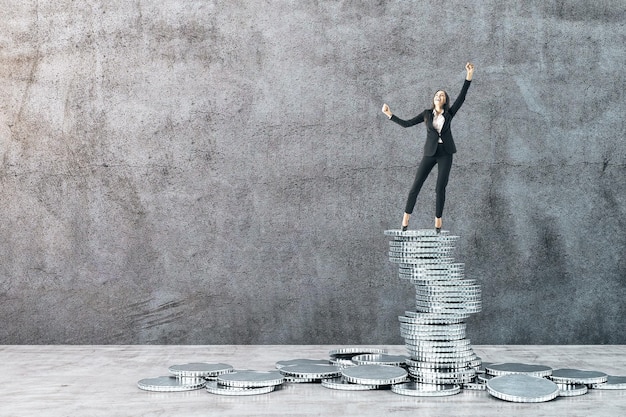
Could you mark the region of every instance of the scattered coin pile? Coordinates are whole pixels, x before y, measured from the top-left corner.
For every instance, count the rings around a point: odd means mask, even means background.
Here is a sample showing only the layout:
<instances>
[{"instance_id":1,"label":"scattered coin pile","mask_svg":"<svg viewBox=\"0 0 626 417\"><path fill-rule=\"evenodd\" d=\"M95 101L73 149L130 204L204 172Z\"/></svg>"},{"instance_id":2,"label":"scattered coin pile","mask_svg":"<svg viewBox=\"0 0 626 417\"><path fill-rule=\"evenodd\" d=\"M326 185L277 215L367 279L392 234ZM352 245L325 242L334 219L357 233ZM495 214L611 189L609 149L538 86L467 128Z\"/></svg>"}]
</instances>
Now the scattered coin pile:
<instances>
[{"instance_id":1,"label":"scattered coin pile","mask_svg":"<svg viewBox=\"0 0 626 417\"><path fill-rule=\"evenodd\" d=\"M513 402L533 403L549 401L557 397L567 397L583 395L587 393L589 389L626 389L626 377L612 377L603 372L573 369L558 369L554 370L550 367L542 365L534 365L519 363L499 363L485 365L485 375L481 377L486 383L486 388L489 394L500 399Z\"/></svg>"},{"instance_id":2,"label":"scattered coin pile","mask_svg":"<svg viewBox=\"0 0 626 417\"><path fill-rule=\"evenodd\" d=\"M448 396L461 392L460 384L432 384L422 383L409 376L403 361L408 359L402 355L389 355L383 348L351 347L331 350L329 359L298 359L278 361L273 371L235 370L230 364L192 363L181 365L174 365L169 368L170 375L140 380L137 385L141 390L164 392L179 392L206 388L207 392L218 395L239 396L267 394L279 389L286 383L320 383L324 388L348 391L363 391L387 389L396 394L426 397ZM626 376L609 376L603 372L572 369L553 369L547 366L518 363L483 363L476 382L470 383L483 388L471 388L465 383L462 388L486 390L491 396L505 401L531 403L550 401L555 398L583 395L590 389L607 390L626 390Z\"/></svg>"},{"instance_id":3,"label":"scattered coin pile","mask_svg":"<svg viewBox=\"0 0 626 417\"><path fill-rule=\"evenodd\" d=\"M286 383L320 383L324 387L330 389L356 391L381 389L406 382L409 376L404 366L405 356L387 354L386 350L377 348L350 347L329 351L329 359L298 359L279 361L274 365L278 370L266 371L244 370L234 370L232 366L227 364L191 363L169 367L170 375L140 380L137 385L142 390L163 392L186 391L204 388L211 394L236 396L268 394Z\"/></svg>"},{"instance_id":4,"label":"scattered coin pile","mask_svg":"<svg viewBox=\"0 0 626 417\"><path fill-rule=\"evenodd\" d=\"M410 355L406 362L410 376L418 386L442 394L458 394L462 385L474 383L481 361L475 354L469 341L466 337L466 320L470 314L481 312L481 287L472 279L464 279L464 264L455 262L451 255L458 237L449 235L445 230L438 234L433 230L419 230L411 231L387 230L384 235L391 236L389 256L390 261L399 265L399 278L411 281L415 286L416 298L416 311L407 311L405 315L399 317L401 334L405 341L405 345Z\"/></svg>"}]
</instances>

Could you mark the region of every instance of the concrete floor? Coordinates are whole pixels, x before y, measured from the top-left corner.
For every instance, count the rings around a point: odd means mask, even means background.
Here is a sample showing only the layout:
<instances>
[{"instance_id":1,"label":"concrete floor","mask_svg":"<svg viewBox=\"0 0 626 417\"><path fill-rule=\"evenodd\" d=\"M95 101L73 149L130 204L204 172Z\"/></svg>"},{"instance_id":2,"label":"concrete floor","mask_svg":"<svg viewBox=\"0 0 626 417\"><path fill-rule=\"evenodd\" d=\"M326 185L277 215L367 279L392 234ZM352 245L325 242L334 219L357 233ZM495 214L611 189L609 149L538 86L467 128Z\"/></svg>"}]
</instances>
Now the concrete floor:
<instances>
[{"instance_id":1,"label":"concrete floor","mask_svg":"<svg viewBox=\"0 0 626 417\"><path fill-rule=\"evenodd\" d=\"M588 394L579 397L559 398L549 402L533 404L512 403L496 399L484 391L463 391L455 396L436 398L417 398L398 395L388 391L344 392L327 389L318 384L285 384L284 388L270 394L246 397L226 397L209 394L205 389L182 393L154 393L137 389L139 379L167 375L169 365L193 362L221 362L231 364L237 369L271 370L277 361L302 358L327 359L329 350L344 346L259 346L226 345L214 346L167 346L0 346L5 381L0 392L0 416L204 416L209 415L232 416L443 416L626 416L626 390L614 391L591 390ZM518 362L547 365L555 368L572 368L601 371L611 375L626 375L626 345L602 346L474 346L475 352L486 362ZM404 346L384 346L393 354L405 354Z\"/></svg>"}]
</instances>

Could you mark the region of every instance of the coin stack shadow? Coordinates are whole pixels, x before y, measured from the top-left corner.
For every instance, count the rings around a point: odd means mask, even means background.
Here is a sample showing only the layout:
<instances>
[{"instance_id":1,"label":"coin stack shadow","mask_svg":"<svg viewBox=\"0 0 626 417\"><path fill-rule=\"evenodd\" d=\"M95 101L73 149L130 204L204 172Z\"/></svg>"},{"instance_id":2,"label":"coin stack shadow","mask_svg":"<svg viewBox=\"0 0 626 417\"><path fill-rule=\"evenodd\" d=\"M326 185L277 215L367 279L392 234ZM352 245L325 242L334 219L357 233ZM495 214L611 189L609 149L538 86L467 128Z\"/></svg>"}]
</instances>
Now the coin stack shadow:
<instances>
[{"instance_id":1,"label":"coin stack shadow","mask_svg":"<svg viewBox=\"0 0 626 417\"><path fill-rule=\"evenodd\" d=\"M410 355L406 362L410 376L418 383L440 385L459 385L470 384L474 381L481 362L473 351L470 341L466 337L466 320L470 314L481 311L481 289L474 279L464 279L464 264L455 262L451 254L459 237L450 235L446 230L438 233L433 230L417 230L411 231L387 230L384 235L391 236L389 256L391 262L399 265L399 277L410 281L415 285L416 295L416 309L399 317L401 334L405 341L405 345Z\"/></svg>"}]
</instances>

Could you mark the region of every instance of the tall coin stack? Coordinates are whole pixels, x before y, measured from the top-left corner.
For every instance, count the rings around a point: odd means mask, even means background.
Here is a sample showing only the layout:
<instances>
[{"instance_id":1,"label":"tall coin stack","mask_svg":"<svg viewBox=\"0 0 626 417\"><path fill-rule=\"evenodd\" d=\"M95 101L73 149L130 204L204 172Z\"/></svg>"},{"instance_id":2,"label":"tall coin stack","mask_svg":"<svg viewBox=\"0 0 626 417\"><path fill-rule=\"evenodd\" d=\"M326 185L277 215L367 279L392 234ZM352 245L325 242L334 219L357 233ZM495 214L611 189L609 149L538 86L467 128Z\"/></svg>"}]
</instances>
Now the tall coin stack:
<instances>
[{"instance_id":1,"label":"tall coin stack","mask_svg":"<svg viewBox=\"0 0 626 417\"><path fill-rule=\"evenodd\" d=\"M473 351L470 342L466 337L466 320L470 314L481 311L481 289L474 279L464 279L464 264L455 262L451 255L458 237L450 235L445 230L438 233L434 230L416 230L412 231L388 230L384 234L392 237L389 254L390 261L399 265L399 277L410 281L416 286L416 311L407 311L404 316L399 316L401 333L410 356L406 362L409 374L417 384L444 386L456 385L461 386L472 383L481 364L480 360Z\"/></svg>"}]
</instances>

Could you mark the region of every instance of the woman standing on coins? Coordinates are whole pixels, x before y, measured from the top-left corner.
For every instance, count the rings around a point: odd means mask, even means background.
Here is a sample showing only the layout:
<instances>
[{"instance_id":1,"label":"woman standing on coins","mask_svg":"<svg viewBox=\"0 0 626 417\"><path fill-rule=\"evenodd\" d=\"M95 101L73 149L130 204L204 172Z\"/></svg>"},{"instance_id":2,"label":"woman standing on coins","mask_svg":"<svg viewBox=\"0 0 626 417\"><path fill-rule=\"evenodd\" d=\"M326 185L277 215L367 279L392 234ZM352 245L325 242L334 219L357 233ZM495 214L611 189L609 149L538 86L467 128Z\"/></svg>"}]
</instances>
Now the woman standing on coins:
<instances>
[{"instance_id":1,"label":"woman standing on coins","mask_svg":"<svg viewBox=\"0 0 626 417\"><path fill-rule=\"evenodd\" d=\"M424 121L427 133L423 156L418 168L414 181L408 196L402 221L402 231L407 230L410 216L415 206L417 197L424 182L436 164L438 168L438 174L436 186L436 204L435 227L438 234L442 226L442 217L445 200L445 192L453 159L453 155L456 150L450 126L453 118L463 103L472 79L474 70L473 64L467 63L465 67L466 71L466 77L461 92L452 105L449 105L449 95L443 90L437 91L434 96L432 107L426 110L409 120L403 120L392 114L388 105L384 104L382 110L391 120L404 127L411 127Z\"/></svg>"}]
</instances>

